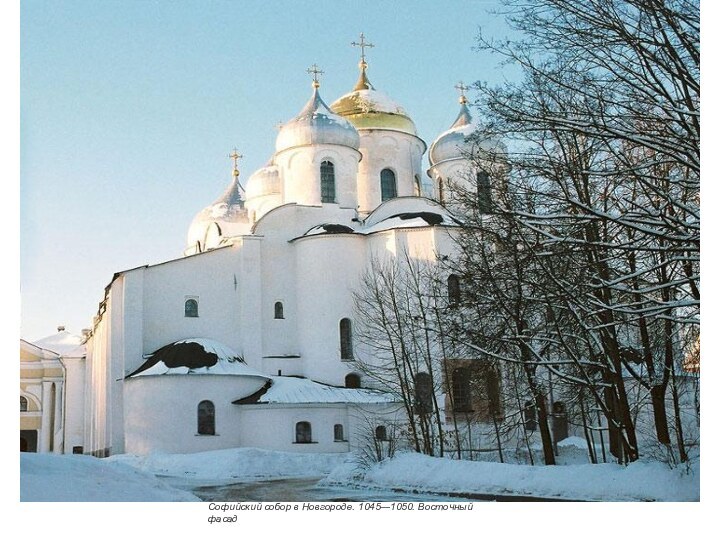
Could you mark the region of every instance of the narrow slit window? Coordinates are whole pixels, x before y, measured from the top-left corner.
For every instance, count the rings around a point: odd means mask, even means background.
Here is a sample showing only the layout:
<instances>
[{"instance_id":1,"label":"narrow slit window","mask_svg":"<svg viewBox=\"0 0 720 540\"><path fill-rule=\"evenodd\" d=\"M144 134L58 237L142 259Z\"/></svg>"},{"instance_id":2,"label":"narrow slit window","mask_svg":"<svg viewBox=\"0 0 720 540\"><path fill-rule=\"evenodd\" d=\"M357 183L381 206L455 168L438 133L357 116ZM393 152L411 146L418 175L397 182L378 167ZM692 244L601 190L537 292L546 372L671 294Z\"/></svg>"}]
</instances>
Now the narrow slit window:
<instances>
[{"instance_id":1,"label":"narrow slit window","mask_svg":"<svg viewBox=\"0 0 720 540\"><path fill-rule=\"evenodd\" d=\"M452 273L447 280L448 300L451 305L455 305L460 304L461 299L460 277Z\"/></svg>"},{"instance_id":2,"label":"narrow slit window","mask_svg":"<svg viewBox=\"0 0 720 540\"><path fill-rule=\"evenodd\" d=\"M352 325L350 319L345 318L340 321L339 329L340 333L340 339L341 359L353 359Z\"/></svg>"},{"instance_id":3,"label":"narrow slit window","mask_svg":"<svg viewBox=\"0 0 720 540\"><path fill-rule=\"evenodd\" d=\"M478 211L481 213L490 213L491 209L491 197L489 175L485 170L478 171L476 176L477 188Z\"/></svg>"},{"instance_id":4,"label":"narrow slit window","mask_svg":"<svg viewBox=\"0 0 720 540\"><path fill-rule=\"evenodd\" d=\"M336 202L335 173L334 164L329 161L323 161L320 166L321 186L321 202L326 203L332 203Z\"/></svg>"},{"instance_id":5,"label":"narrow slit window","mask_svg":"<svg viewBox=\"0 0 720 540\"><path fill-rule=\"evenodd\" d=\"M276 302L274 305L274 318L277 319L284 319L284 308L282 302Z\"/></svg>"},{"instance_id":6,"label":"narrow slit window","mask_svg":"<svg viewBox=\"0 0 720 540\"><path fill-rule=\"evenodd\" d=\"M397 197L397 186L395 173L389 169L385 169L381 171L381 200L384 201Z\"/></svg>"},{"instance_id":7,"label":"narrow slit window","mask_svg":"<svg viewBox=\"0 0 720 540\"><path fill-rule=\"evenodd\" d=\"M197 430L199 435L215 435L215 408L213 402L205 399L198 404L197 413Z\"/></svg>"}]
</instances>

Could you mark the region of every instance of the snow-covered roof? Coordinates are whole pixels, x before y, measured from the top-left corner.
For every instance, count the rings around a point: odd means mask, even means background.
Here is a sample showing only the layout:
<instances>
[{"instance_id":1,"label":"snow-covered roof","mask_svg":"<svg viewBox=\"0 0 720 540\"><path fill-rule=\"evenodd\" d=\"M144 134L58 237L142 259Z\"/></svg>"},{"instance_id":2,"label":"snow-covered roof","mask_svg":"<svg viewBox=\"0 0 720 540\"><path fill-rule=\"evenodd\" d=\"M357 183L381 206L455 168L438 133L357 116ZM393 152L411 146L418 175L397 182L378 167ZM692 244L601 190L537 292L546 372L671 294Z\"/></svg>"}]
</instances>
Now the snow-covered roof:
<instances>
[{"instance_id":1,"label":"snow-covered roof","mask_svg":"<svg viewBox=\"0 0 720 540\"><path fill-rule=\"evenodd\" d=\"M258 403L263 404L275 403L279 404L320 403L392 403L397 401L392 395L378 391L369 389L336 387L301 378L278 376L268 377L270 381L265 390L235 401L236 404Z\"/></svg>"},{"instance_id":2,"label":"snow-covered roof","mask_svg":"<svg viewBox=\"0 0 720 540\"><path fill-rule=\"evenodd\" d=\"M61 356L72 357L83 357L86 353L86 349L84 344L82 344L83 338L64 330L62 330L54 334L33 342L35 346L54 352Z\"/></svg>"},{"instance_id":3,"label":"snow-covered roof","mask_svg":"<svg viewBox=\"0 0 720 540\"><path fill-rule=\"evenodd\" d=\"M444 207L430 200L419 197L399 197L385 202L363 222L354 222L345 224L335 223L324 223L314 226L304 233L301 237L338 234L354 234L367 235L387 230L403 228L416 228L438 226L457 226L462 223L456 218Z\"/></svg>"},{"instance_id":4,"label":"snow-covered roof","mask_svg":"<svg viewBox=\"0 0 720 540\"><path fill-rule=\"evenodd\" d=\"M331 234L352 233L357 232L349 226L341 224L329 223L324 223L313 227L306 232L303 236L310 236L322 234Z\"/></svg>"},{"instance_id":5,"label":"snow-covered roof","mask_svg":"<svg viewBox=\"0 0 720 540\"><path fill-rule=\"evenodd\" d=\"M215 340L204 338L191 338L174 342L159 349L150 355L145 363L126 377L132 377L150 375L223 375L246 376L268 378L263 374L249 367L238 353L231 348Z\"/></svg>"},{"instance_id":6,"label":"snow-covered roof","mask_svg":"<svg viewBox=\"0 0 720 540\"><path fill-rule=\"evenodd\" d=\"M451 226L456 226L461 223L447 213L421 211L419 212L404 212L387 218L373 225L361 230L362 233L367 234L398 228L408 228L425 227L438 225Z\"/></svg>"}]
</instances>

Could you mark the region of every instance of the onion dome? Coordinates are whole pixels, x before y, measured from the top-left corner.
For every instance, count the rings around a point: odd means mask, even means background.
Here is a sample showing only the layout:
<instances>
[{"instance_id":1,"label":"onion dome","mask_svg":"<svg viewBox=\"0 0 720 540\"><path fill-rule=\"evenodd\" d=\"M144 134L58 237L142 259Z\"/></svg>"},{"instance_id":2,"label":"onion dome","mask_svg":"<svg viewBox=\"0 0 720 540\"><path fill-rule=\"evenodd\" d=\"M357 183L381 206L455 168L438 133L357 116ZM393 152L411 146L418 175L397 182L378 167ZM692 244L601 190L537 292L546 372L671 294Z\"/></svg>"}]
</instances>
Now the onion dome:
<instances>
[{"instance_id":1,"label":"onion dome","mask_svg":"<svg viewBox=\"0 0 720 540\"><path fill-rule=\"evenodd\" d=\"M254 172L249 178L246 184L245 194L248 200L262 196L281 193L281 180L279 174L279 168L270 162L263 167Z\"/></svg>"},{"instance_id":2,"label":"onion dome","mask_svg":"<svg viewBox=\"0 0 720 540\"><path fill-rule=\"evenodd\" d=\"M474 140L469 138L477 131L478 126L473 120L467 105L467 101L464 95L460 98L461 109L457 117L449 129L441 134L431 145L429 151L429 161L431 166L444 161L458 159L467 159L470 154L479 152L489 155L506 154L506 148L502 142L491 139Z\"/></svg>"},{"instance_id":3,"label":"onion dome","mask_svg":"<svg viewBox=\"0 0 720 540\"><path fill-rule=\"evenodd\" d=\"M331 106L332 111L350 121L358 129L382 129L400 131L417 136L417 131L413 122L402 107L382 92L377 91L369 81L366 74L367 64L363 59L360 63L360 76L352 92L344 95L334 102Z\"/></svg>"},{"instance_id":4,"label":"onion dome","mask_svg":"<svg viewBox=\"0 0 720 540\"><path fill-rule=\"evenodd\" d=\"M351 123L331 111L320 97L319 92L319 84L316 79L313 83L313 95L297 116L282 126L276 140L276 151L279 152L294 147L321 144L330 144L347 146L357 150L359 146L359 135Z\"/></svg>"},{"instance_id":5,"label":"onion dome","mask_svg":"<svg viewBox=\"0 0 720 540\"><path fill-rule=\"evenodd\" d=\"M237 168L233 172L233 178L230 184L222 195L210 205L199 212L192 221L187 236L188 247L199 245L201 251L217 247L222 239L249 233L252 225L249 220L247 209L245 208L238 177L235 173Z\"/></svg>"}]
</instances>

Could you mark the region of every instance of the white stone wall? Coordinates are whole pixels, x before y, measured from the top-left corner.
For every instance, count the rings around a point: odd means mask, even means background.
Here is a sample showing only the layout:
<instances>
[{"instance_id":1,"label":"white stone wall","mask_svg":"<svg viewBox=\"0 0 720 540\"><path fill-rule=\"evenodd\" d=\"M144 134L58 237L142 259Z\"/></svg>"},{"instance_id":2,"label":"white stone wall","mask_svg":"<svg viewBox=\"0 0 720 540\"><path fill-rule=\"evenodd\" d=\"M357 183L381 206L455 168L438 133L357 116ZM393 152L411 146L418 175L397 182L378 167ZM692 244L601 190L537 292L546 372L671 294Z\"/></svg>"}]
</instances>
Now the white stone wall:
<instances>
[{"instance_id":1,"label":"white stone wall","mask_svg":"<svg viewBox=\"0 0 720 540\"><path fill-rule=\"evenodd\" d=\"M345 234L334 234L304 238L294 242L297 259L296 289L298 306L298 335L304 375L314 380L335 385L344 385L344 376L354 368L341 358L339 325L342 318L351 318L353 330L358 323L354 319L354 306L351 291L358 289L360 276L365 264L365 238L359 235ZM357 337L353 336L353 343L357 344Z\"/></svg>"},{"instance_id":2,"label":"white stone wall","mask_svg":"<svg viewBox=\"0 0 720 540\"><path fill-rule=\"evenodd\" d=\"M363 214L368 214L381 204L381 186L380 175L382 170L388 168L395 173L397 185L397 196L415 196L415 177L422 179L422 156L426 147L424 142L417 137L403 132L386 130L360 129L360 151L363 157L359 164L357 179L357 187L359 211Z\"/></svg>"},{"instance_id":3,"label":"white stone wall","mask_svg":"<svg viewBox=\"0 0 720 540\"><path fill-rule=\"evenodd\" d=\"M358 165L361 155L354 149L338 145L320 144L322 145L307 146L292 148L275 154L275 160L279 169L284 188L284 202L305 205L322 205L321 198L320 166L322 161L329 160L334 164L335 178L336 202L340 207L356 209L358 202L357 185L356 181Z\"/></svg>"},{"instance_id":4,"label":"white stone wall","mask_svg":"<svg viewBox=\"0 0 720 540\"><path fill-rule=\"evenodd\" d=\"M245 436L240 418L239 406L231 402L254 392L264 385L265 380L256 377L201 375L163 375L159 376L141 376L129 379L125 384L125 421L126 453L145 454L152 452L187 453L246 446L242 441ZM215 435L198 435L197 406L203 400L211 400L215 407ZM272 425L265 425L266 429L272 429Z\"/></svg>"},{"instance_id":5,"label":"white stone wall","mask_svg":"<svg viewBox=\"0 0 720 540\"><path fill-rule=\"evenodd\" d=\"M72 453L73 446L82 446L84 449L84 414L86 402L84 390L85 388L85 377L86 373L85 358L80 358L64 357L63 361L66 370L65 385L65 418L64 453Z\"/></svg>"}]
</instances>

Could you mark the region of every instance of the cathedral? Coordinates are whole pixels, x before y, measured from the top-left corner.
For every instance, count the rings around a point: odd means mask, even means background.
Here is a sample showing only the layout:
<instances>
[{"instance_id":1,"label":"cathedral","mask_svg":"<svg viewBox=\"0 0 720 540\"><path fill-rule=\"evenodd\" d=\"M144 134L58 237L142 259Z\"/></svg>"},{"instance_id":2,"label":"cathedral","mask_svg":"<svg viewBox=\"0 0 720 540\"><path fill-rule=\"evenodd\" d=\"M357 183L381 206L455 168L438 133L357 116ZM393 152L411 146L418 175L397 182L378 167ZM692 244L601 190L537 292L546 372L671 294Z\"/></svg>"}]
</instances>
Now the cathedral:
<instances>
[{"instance_id":1,"label":"cathedral","mask_svg":"<svg viewBox=\"0 0 720 540\"><path fill-rule=\"evenodd\" d=\"M186 453L238 447L251 447L294 452L348 452L361 445L368 428L382 440L386 425L405 414L395 397L373 388L352 361L368 355L358 337L352 292L361 287L361 276L373 258L397 258L402 254L429 262L453 252L452 230L459 222L446 195L448 182L477 174L466 153L467 138L475 129L461 86L459 115L428 147L403 107L369 82L365 50L369 45L361 34L359 77L352 90L327 105L320 93L319 69L313 65L311 95L297 115L280 126L270 160L241 184L236 150L228 188L211 204L199 211L190 224L182 258L116 272L107 286L91 328L75 340L64 331L34 344L22 342L21 439L26 449L105 456L120 453ZM489 150L502 151L500 143L485 142ZM422 163L427 150L430 168L424 172ZM34 369L38 362L49 365L45 371ZM425 188L427 175L432 183L431 193Z\"/></svg>"}]
</instances>

